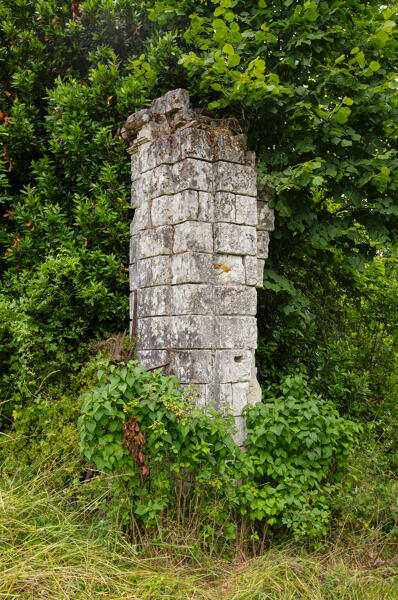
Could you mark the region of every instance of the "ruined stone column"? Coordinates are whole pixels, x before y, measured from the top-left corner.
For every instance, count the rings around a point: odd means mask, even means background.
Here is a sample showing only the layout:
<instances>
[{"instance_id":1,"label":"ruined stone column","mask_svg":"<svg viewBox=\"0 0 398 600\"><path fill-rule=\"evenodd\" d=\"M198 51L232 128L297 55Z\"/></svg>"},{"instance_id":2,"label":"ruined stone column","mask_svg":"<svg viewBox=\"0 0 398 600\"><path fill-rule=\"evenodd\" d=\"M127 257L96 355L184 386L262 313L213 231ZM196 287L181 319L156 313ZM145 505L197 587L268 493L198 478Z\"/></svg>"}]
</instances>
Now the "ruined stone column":
<instances>
[{"instance_id":1,"label":"ruined stone column","mask_svg":"<svg viewBox=\"0 0 398 600\"><path fill-rule=\"evenodd\" d=\"M148 368L167 364L168 372L173 372L184 386L191 384L196 388L200 405L230 408L236 420L238 442L243 443L245 428L241 410L248 403L256 403L262 396L256 377L254 354L257 343L256 304L256 287L262 286L264 261L267 256L269 233L273 228L273 214L265 201L258 202L254 153L246 151L244 135L233 132L225 121L216 121L190 108L187 90L177 89L154 101L151 106L130 116L121 133L129 141L132 167L132 206L135 212L131 227L130 262L131 304L131 318L137 337L138 360Z\"/></svg>"}]
</instances>

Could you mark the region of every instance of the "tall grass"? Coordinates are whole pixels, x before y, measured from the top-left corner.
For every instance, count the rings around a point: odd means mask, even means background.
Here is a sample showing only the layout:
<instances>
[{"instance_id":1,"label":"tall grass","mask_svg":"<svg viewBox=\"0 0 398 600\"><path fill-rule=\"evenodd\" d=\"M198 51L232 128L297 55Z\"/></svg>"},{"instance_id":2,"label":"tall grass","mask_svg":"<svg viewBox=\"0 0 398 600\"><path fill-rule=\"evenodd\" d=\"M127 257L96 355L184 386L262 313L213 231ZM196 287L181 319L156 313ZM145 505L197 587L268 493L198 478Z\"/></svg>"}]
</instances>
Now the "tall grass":
<instances>
[{"instance_id":1,"label":"tall grass","mask_svg":"<svg viewBox=\"0 0 398 600\"><path fill-rule=\"evenodd\" d=\"M233 561L223 561L201 556L194 566L189 565L177 547L170 545L162 548L158 555L148 559L116 529L93 518L94 505L75 501L76 489L54 489L46 471L27 480L2 476L0 493L0 600L91 600L104 598L111 600L317 600L398 600L398 570L394 560L384 561L377 554L370 555L371 545L364 537L356 547L340 549L333 547L318 553L310 553L296 546L274 549L255 559L237 558Z\"/></svg>"}]
</instances>

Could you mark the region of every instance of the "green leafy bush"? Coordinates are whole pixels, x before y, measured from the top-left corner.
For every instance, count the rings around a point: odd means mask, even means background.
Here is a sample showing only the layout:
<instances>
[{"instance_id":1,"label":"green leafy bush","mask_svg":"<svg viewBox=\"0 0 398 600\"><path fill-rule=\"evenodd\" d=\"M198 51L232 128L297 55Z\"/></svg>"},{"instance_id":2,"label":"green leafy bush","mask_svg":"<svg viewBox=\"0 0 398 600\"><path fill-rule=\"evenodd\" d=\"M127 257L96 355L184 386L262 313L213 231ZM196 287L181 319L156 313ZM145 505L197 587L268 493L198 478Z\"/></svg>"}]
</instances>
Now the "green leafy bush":
<instances>
[{"instance_id":1,"label":"green leafy bush","mask_svg":"<svg viewBox=\"0 0 398 600\"><path fill-rule=\"evenodd\" d=\"M358 425L339 416L335 407L310 390L305 376L298 374L282 378L280 384L272 386L265 391L263 402L247 410L248 436L246 442L248 449L245 459L251 463L251 475L255 483L250 508L250 517L257 519L266 518L269 524L284 524L298 536L303 534L315 537L326 532L335 485L344 469L346 460L359 430ZM253 482L246 483L249 492Z\"/></svg>"},{"instance_id":2,"label":"green leafy bush","mask_svg":"<svg viewBox=\"0 0 398 600\"><path fill-rule=\"evenodd\" d=\"M181 396L176 378L162 376L159 372L149 373L133 361L122 367L104 363L104 368L98 372L99 385L83 395L82 415L79 419L80 448L87 460L95 464L96 469L114 475L114 510L123 525L134 531L135 523L153 527L166 511L170 517L181 511L177 519L187 519L189 511L195 506L203 526L201 533L205 538L209 534L207 519L211 519L227 538L235 535L236 515L247 516L261 528L265 526L287 527L297 535L316 537L325 532L330 510L332 492L358 430L356 425L340 417L334 408L310 392L304 378L300 375L282 380L279 390L274 388L267 391L265 401L247 409L248 434L246 451L242 451L232 439L232 418L213 411L206 413L194 406L194 397ZM187 495L185 514L181 504L181 494Z\"/></svg>"},{"instance_id":3,"label":"green leafy bush","mask_svg":"<svg viewBox=\"0 0 398 600\"><path fill-rule=\"evenodd\" d=\"M231 420L225 419L213 411L208 415L194 408L193 395L181 396L178 386L178 380L173 376L162 376L159 372L149 373L141 366L132 361L124 366L109 365L98 371L99 385L83 394L82 414L79 419L80 437L80 448L87 460L93 462L98 470L114 474L114 511L119 517L122 524L132 529L135 519L146 526L154 526L161 512L169 508L171 513L182 511L181 498L183 494L190 496L190 504L200 504L203 515L208 515L213 509L215 495L226 499L234 490L234 481L227 465L238 455L239 449L233 441ZM216 516L220 526L225 516L221 509ZM210 489L214 494L208 495Z\"/></svg>"}]
</instances>

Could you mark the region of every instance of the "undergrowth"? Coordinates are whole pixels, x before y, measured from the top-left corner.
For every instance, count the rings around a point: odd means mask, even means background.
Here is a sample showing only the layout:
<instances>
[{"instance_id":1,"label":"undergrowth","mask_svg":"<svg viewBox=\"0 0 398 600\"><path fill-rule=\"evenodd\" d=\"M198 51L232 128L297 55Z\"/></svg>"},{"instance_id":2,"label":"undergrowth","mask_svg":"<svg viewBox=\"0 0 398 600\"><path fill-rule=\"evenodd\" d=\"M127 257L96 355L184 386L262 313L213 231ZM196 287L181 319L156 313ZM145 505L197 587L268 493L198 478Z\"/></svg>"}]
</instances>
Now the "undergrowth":
<instances>
[{"instance_id":1,"label":"undergrowth","mask_svg":"<svg viewBox=\"0 0 398 600\"><path fill-rule=\"evenodd\" d=\"M203 555L193 559L190 544L158 547L152 557L144 556L114 525L106 524L95 503L79 495L76 484L57 490L51 485L54 467L30 477L16 473L12 478L3 472L1 480L0 513L0 597L9 600L91 600L103 598L110 600L294 600L393 600L398 597L398 564L396 559L386 556L386 537L380 532L358 534L350 545L326 543L316 552L309 552L302 546L286 545L276 546L256 558L248 558L241 548L229 561Z\"/></svg>"}]
</instances>

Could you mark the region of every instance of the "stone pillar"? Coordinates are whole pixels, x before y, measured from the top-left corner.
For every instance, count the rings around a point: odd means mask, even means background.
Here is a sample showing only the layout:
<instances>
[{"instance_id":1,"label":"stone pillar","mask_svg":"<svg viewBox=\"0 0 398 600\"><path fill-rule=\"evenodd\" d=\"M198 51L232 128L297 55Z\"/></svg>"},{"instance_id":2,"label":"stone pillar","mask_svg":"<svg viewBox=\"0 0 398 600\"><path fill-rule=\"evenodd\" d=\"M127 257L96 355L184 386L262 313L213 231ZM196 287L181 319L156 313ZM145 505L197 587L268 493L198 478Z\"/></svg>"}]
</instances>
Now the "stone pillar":
<instances>
[{"instance_id":1,"label":"stone pillar","mask_svg":"<svg viewBox=\"0 0 398 600\"><path fill-rule=\"evenodd\" d=\"M148 368L167 364L167 371L175 374L184 386L192 384L202 406L229 407L236 419L238 443L243 443L245 430L242 409L248 402L255 403L262 397L256 377L254 354L257 343L256 304L256 288L262 285L264 263L268 252L269 231L273 229L273 214L265 201L258 201L254 152L246 151L244 135L234 132L227 121L216 121L190 108L187 90L176 89L155 100L150 107L129 116L121 133L129 141L132 167L132 206L135 212L131 227L130 262L131 304L131 318L137 337L138 360Z\"/></svg>"}]
</instances>

